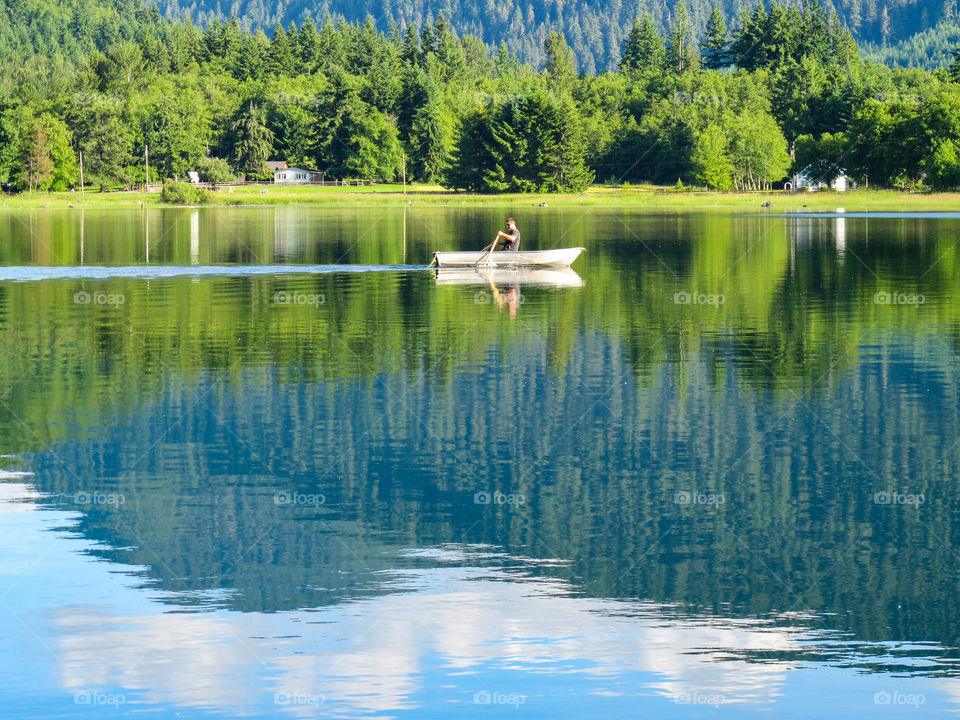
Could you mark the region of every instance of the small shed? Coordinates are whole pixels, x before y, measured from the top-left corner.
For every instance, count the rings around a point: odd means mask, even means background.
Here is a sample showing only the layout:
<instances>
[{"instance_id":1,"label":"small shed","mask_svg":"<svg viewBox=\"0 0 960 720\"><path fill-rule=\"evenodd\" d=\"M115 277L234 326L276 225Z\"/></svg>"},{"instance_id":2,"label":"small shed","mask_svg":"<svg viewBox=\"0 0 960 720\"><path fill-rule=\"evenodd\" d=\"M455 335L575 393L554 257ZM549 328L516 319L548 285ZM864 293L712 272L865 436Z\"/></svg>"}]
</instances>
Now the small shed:
<instances>
[{"instance_id":1,"label":"small shed","mask_svg":"<svg viewBox=\"0 0 960 720\"><path fill-rule=\"evenodd\" d=\"M301 184L322 183L324 179L324 175L322 171L307 168L287 167L288 168L274 170L274 183L279 184Z\"/></svg>"}]
</instances>

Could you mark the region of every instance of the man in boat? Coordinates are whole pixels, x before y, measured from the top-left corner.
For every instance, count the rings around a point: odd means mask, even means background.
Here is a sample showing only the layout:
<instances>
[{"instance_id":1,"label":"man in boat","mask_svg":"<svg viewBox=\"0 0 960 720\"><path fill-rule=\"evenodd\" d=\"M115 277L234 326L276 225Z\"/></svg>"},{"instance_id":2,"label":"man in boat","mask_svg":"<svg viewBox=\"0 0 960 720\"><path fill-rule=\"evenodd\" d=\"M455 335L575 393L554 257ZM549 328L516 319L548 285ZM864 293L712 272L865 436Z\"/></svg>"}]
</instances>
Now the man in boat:
<instances>
[{"instance_id":1,"label":"man in boat","mask_svg":"<svg viewBox=\"0 0 960 720\"><path fill-rule=\"evenodd\" d=\"M520 234L515 221L512 217L507 219L507 228L508 232L499 231L493 243L493 249L496 249L496 244L501 238L505 239L502 249L505 251L519 251Z\"/></svg>"}]
</instances>

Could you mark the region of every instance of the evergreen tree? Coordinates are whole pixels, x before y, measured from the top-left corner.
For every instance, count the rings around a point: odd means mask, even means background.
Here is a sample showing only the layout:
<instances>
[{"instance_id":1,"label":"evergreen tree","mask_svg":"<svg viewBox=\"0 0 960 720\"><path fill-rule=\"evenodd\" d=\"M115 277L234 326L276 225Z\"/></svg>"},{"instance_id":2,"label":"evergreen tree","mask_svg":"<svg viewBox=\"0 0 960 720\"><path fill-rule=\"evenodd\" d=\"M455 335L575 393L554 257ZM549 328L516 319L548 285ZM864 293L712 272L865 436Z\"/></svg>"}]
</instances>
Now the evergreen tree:
<instances>
[{"instance_id":1,"label":"evergreen tree","mask_svg":"<svg viewBox=\"0 0 960 720\"><path fill-rule=\"evenodd\" d=\"M550 32L546 38L544 48L546 56L546 71L554 88L562 92L570 90L576 77L576 69L573 52L561 33Z\"/></svg>"},{"instance_id":2,"label":"evergreen tree","mask_svg":"<svg viewBox=\"0 0 960 720\"><path fill-rule=\"evenodd\" d=\"M649 14L645 14L642 18L638 17L635 21L632 29L622 49L622 56L619 66L621 72L637 72L645 70L658 70L663 67L665 60L665 49L663 40L657 31Z\"/></svg>"},{"instance_id":3,"label":"evergreen tree","mask_svg":"<svg viewBox=\"0 0 960 720\"><path fill-rule=\"evenodd\" d=\"M667 45L667 64L671 71L678 75L696 69L698 57L694 50L694 46L691 37L692 32L688 14L684 0L678 0L676 7L674 20L671 25Z\"/></svg>"},{"instance_id":4,"label":"evergreen tree","mask_svg":"<svg viewBox=\"0 0 960 720\"><path fill-rule=\"evenodd\" d=\"M505 41L501 40L494 58L494 76L501 79L514 77L519 70L520 64L514 55L511 54L506 45Z\"/></svg>"},{"instance_id":5,"label":"evergreen tree","mask_svg":"<svg viewBox=\"0 0 960 720\"><path fill-rule=\"evenodd\" d=\"M336 27L329 14L318 34L318 56L319 68L327 72L334 68L342 68L346 66L347 60L347 55L344 36L341 29Z\"/></svg>"},{"instance_id":6,"label":"evergreen tree","mask_svg":"<svg viewBox=\"0 0 960 720\"><path fill-rule=\"evenodd\" d=\"M131 162L132 138L125 124L122 120L116 105L102 103L86 110L79 140L84 157L85 180L100 186L101 191L112 185L121 182L124 174L123 168Z\"/></svg>"},{"instance_id":7,"label":"evergreen tree","mask_svg":"<svg viewBox=\"0 0 960 720\"><path fill-rule=\"evenodd\" d=\"M466 70L466 58L463 46L454 33L451 26L442 13L440 13L435 24L435 32L437 40L437 48L436 55L438 64L442 74L442 81L448 83L457 80L462 80Z\"/></svg>"},{"instance_id":8,"label":"evergreen tree","mask_svg":"<svg viewBox=\"0 0 960 720\"><path fill-rule=\"evenodd\" d=\"M959 45L953 54L953 62L948 72L951 79L955 82L960 82L960 47Z\"/></svg>"},{"instance_id":9,"label":"evergreen tree","mask_svg":"<svg viewBox=\"0 0 960 720\"><path fill-rule=\"evenodd\" d=\"M320 39L313 19L309 14L302 24L297 35L296 53L301 73L311 74L317 70L320 65Z\"/></svg>"},{"instance_id":10,"label":"evergreen tree","mask_svg":"<svg viewBox=\"0 0 960 720\"><path fill-rule=\"evenodd\" d=\"M434 96L414 116L410 133L410 171L414 178L427 182L440 181L446 172L451 160L453 136L452 118L440 102Z\"/></svg>"},{"instance_id":11,"label":"evergreen tree","mask_svg":"<svg viewBox=\"0 0 960 720\"><path fill-rule=\"evenodd\" d=\"M713 70L722 69L730 65L728 46L727 27L721 10L718 5L714 5L706 27L706 36L700 45L704 67Z\"/></svg>"},{"instance_id":12,"label":"evergreen tree","mask_svg":"<svg viewBox=\"0 0 960 720\"><path fill-rule=\"evenodd\" d=\"M418 66L422 63L422 55L420 45L420 41L416 31L412 24L408 24L403 35L403 45L402 56L405 61L411 65Z\"/></svg>"},{"instance_id":13,"label":"evergreen tree","mask_svg":"<svg viewBox=\"0 0 960 720\"><path fill-rule=\"evenodd\" d=\"M293 45L286 31L282 25L278 25L273 36L268 64L270 74L290 77L296 66L296 58Z\"/></svg>"},{"instance_id":14,"label":"evergreen tree","mask_svg":"<svg viewBox=\"0 0 960 720\"><path fill-rule=\"evenodd\" d=\"M267 127L265 113L251 101L234 122L231 127L235 138L233 158L239 171L248 175L258 177L265 177L269 175L269 170L265 163L271 157L273 150L274 132Z\"/></svg>"},{"instance_id":15,"label":"evergreen tree","mask_svg":"<svg viewBox=\"0 0 960 720\"><path fill-rule=\"evenodd\" d=\"M486 108L472 112L463 119L460 134L455 146L451 164L444 176L443 183L447 187L477 192L488 191L487 176L494 171L493 140L490 117Z\"/></svg>"},{"instance_id":16,"label":"evergreen tree","mask_svg":"<svg viewBox=\"0 0 960 720\"><path fill-rule=\"evenodd\" d=\"M448 181L455 187L491 192L581 192L593 179L593 174L585 166L582 121L571 98L541 91L525 95L518 100L498 105L491 115L482 112L472 116L460 140L457 160L459 172L450 174Z\"/></svg>"},{"instance_id":17,"label":"evergreen tree","mask_svg":"<svg viewBox=\"0 0 960 720\"><path fill-rule=\"evenodd\" d=\"M268 71L266 66L271 50L270 42L263 30L258 30L252 35L246 36L239 49L231 73L236 79L241 80L248 78L261 79Z\"/></svg>"}]
</instances>

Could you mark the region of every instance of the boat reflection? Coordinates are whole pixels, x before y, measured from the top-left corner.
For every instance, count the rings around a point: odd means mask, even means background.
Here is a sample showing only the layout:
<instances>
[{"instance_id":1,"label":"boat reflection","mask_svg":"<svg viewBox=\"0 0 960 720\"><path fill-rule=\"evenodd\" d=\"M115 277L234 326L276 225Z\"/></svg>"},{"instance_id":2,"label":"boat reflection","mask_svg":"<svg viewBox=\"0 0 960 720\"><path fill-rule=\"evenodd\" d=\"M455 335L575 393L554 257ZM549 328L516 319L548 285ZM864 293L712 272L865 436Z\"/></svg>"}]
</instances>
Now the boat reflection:
<instances>
[{"instance_id":1,"label":"boat reflection","mask_svg":"<svg viewBox=\"0 0 960 720\"><path fill-rule=\"evenodd\" d=\"M485 291L477 292L476 300L481 303L494 302L501 308L505 308L511 317L515 317L525 299L520 286L550 288L574 288L583 286L583 280L576 272L569 268L506 268L477 266L473 267L437 268L436 273L436 284L441 285L486 285L489 289L489 294Z\"/></svg>"},{"instance_id":2,"label":"boat reflection","mask_svg":"<svg viewBox=\"0 0 960 720\"><path fill-rule=\"evenodd\" d=\"M581 277L572 268L484 268L480 267L470 268L437 268L436 273L436 285L485 285L492 284L497 286L522 285L540 287L569 288L582 287L584 283Z\"/></svg>"}]
</instances>

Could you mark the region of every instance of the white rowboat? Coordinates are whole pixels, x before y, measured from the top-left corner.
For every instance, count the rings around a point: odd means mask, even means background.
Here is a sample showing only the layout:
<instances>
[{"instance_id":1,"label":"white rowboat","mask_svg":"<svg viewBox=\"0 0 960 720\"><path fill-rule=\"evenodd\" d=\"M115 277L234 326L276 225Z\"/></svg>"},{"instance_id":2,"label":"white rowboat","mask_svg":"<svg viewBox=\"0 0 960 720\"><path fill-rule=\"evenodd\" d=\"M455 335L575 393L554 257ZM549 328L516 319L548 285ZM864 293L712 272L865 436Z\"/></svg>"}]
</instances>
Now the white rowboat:
<instances>
[{"instance_id":1,"label":"white rowboat","mask_svg":"<svg viewBox=\"0 0 960 720\"><path fill-rule=\"evenodd\" d=\"M479 265L487 265L500 268L509 267L569 267L579 256L584 251L583 247L528 251L495 251L489 254L485 251L439 252L433 254L438 267L471 267Z\"/></svg>"}]
</instances>

